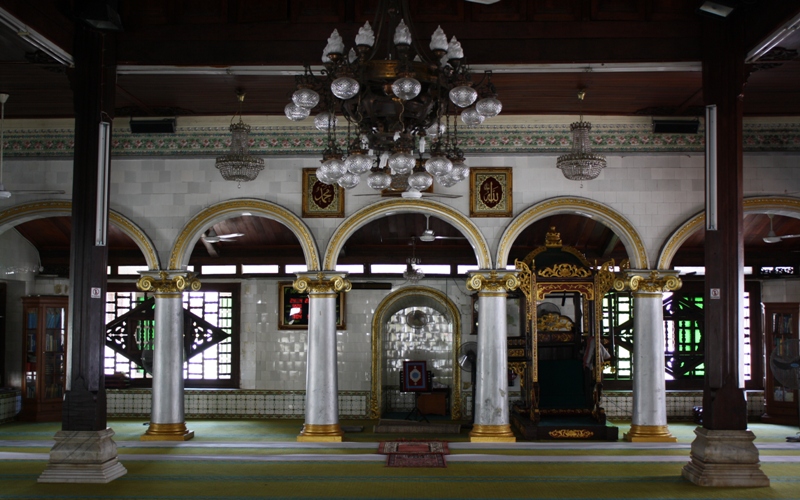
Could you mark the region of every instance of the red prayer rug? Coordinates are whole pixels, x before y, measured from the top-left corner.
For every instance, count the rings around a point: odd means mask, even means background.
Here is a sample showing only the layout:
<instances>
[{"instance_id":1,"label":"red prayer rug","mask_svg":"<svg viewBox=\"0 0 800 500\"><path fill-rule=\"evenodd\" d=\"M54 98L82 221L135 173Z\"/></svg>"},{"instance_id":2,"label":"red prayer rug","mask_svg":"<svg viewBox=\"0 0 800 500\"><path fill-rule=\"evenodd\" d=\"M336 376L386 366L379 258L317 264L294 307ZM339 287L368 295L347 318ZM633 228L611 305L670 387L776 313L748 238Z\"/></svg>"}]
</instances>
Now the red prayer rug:
<instances>
[{"instance_id":1,"label":"red prayer rug","mask_svg":"<svg viewBox=\"0 0 800 500\"><path fill-rule=\"evenodd\" d=\"M440 453L392 453L387 456L386 467L408 467L431 468L442 468L446 467L446 463L444 455Z\"/></svg>"},{"instance_id":2,"label":"red prayer rug","mask_svg":"<svg viewBox=\"0 0 800 500\"><path fill-rule=\"evenodd\" d=\"M383 454L440 454L444 455L449 454L449 449L446 441L404 441L388 441L379 443L378 453Z\"/></svg>"}]
</instances>

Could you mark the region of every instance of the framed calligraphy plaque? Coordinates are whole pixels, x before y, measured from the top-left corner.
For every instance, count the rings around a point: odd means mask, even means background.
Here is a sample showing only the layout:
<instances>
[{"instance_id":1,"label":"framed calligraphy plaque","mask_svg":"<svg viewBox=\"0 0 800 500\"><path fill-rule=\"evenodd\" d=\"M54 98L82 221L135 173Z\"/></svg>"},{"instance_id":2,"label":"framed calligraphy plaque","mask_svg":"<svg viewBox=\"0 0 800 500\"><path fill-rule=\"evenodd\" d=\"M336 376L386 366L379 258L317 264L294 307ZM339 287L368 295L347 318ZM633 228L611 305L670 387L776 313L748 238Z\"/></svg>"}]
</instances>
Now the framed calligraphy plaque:
<instances>
[{"instance_id":1,"label":"framed calligraphy plaque","mask_svg":"<svg viewBox=\"0 0 800 500\"><path fill-rule=\"evenodd\" d=\"M278 327L280 330L299 329L308 329L309 307L309 297L307 292L299 292L293 288L292 282L279 282L279 320ZM344 310L345 293L338 293L336 301L336 329L346 329Z\"/></svg>"},{"instance_id":2,"label":"framed calligraphy plaque","mask_svg":"<svg viewBox=\"0 0 800 500\"><path fill-rule=\"evenodd\" d=\"M512 168L507 167L499 168L470 168L470 217L511 217L513 213L512 194Z\"/></svg>"},{"instance_id":3,"label":"framed calligraphy plaque","mask_svg":"<svg viewBox=\"0 0 800 500\"><path fill-rule=\"evenodd\" d=\"M306 218L339 217L344 217L344 189L338 185L328 185L321 182L316 178L316 168L304 168L302 172L302 217Z\"/></svg>"}]
</instances>

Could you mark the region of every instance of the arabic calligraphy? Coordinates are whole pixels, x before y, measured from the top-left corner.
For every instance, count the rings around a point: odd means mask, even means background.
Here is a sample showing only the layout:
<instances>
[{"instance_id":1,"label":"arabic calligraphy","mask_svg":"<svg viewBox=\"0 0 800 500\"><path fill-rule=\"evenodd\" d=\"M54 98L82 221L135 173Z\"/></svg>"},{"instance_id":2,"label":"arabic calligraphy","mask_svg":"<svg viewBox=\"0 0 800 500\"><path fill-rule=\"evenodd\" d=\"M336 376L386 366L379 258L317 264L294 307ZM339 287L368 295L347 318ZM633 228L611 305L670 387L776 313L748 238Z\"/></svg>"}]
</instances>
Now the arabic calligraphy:
<instances>
[{"instance_id":1,"label":"arabic calligraphy","mask_svg":"<svg viewBox=\"0 0 800 500\"><path fill-rule=\"evenodd\" d=\"M312 187L311 191L313 203L321 209L326 209L333 203L335 195L334 186L324 184L317 180Z\"/></svg>"},{"instance_id":2,"label":"arabic calligraphy","mask_svg":"<svg viewBox=\"0 0 800 500\"><path fill-rule=\"evenodd\" d=\"M499 181L494 177L488 177L481 183L479 191L480 201L488 208L492 209L498 206L503 199L503 187Z\"/></svg>"}]
</instances>

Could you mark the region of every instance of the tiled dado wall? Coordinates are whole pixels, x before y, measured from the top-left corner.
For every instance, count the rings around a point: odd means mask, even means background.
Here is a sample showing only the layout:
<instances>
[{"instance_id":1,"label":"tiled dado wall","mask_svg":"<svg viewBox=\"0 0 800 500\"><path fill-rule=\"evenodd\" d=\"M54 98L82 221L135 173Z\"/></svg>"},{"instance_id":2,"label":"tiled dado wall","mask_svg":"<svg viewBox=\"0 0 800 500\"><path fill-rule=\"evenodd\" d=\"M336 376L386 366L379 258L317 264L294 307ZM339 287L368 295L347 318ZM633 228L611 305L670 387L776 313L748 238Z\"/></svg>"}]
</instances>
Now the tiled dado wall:
<instances>
[{"instance_id":1,"label":"tiled dado wall","mask_svg":"<svg viewBox=\"0 0 800 500\"><path fill-rule=\"evenodd\" d=\"M21 396L21 391L17 390L3 390L0 394L0 423L4 423L13 420L14 418L21 410L22 401Z\"/></svg>"},{"instance_id":2,"label":"tiled dado wall","mask_svg":"<svg viewBox=\"0 0 800 500\"><path fill-rule=\"evenodd\" d=\"M230 390L187 389L184 396L185 414L187 418L208 418L303 419L305 414L305 391ZM151 409L151 391L146 389L107 390L107 412L109 417L150 417ZM339 413L342 418L363 418L368 414L369 400L369 391L340 391L338 395Z\"/></svg>"},{"instance_id":3,"label":"tiled dado wall","mask_svg":"<svg viewBox=\"0 0 800 500\"><path fill-rule=\"evenodd\" d=\"M185 413L187 418L238 418L303 419L305 410L305 391L221 390L189 390L185 390ZM151 391L146 389L107 390L108 417L150 417ZM667 416L670 421L693 420L693 406L702 406L703 394L699 391L667 391ZM345 418L368 418L370 391L340 391L338 399L340 417ZM604 394L603 406L609 419L626 421L632 418L632 393L628 391L609 391ZM389 389L383 392L384 411L410 411L414 406L413 396ZM748 418L752 421L757 421L764 411L763 391L747 391ZM462 392L462 417L467 420L471 415L471 392ZM0 394L0 410L5 409L5 400L14 400ZM520 394L513 391L510 395L510 403L519 400ZM3 417L4 413L0 413L0 423Z\"/></svg>"}]
</instances>

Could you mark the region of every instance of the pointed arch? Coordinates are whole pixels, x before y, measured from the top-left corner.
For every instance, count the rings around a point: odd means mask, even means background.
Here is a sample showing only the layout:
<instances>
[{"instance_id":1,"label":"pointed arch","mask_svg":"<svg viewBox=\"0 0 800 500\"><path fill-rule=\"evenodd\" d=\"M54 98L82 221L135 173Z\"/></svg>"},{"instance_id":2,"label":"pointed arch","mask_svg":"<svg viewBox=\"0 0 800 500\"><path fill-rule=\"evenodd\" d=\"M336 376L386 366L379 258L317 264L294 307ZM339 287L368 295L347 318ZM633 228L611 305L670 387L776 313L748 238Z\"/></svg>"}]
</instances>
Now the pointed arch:
<instances>
[{"instance_id":1,"label":"pointed arch","mask_svg":"<svg viewBox=\"0 0 800 500\"><path fill-rule=\"evenodd\" d=\"M17 205L0 212L0 234L22 223L32 220L50 217L72 216L72 202L63 200L44 200ZM160 264L158 254L152 241L142 229L131 220L114 210L109 210L109 222L118 228L133 240L142 252L146 260L147 265L150 270L160 270Z\"/></svg>"},{"instance_id":2,"label":"pointed arch","mask_svg":"<svg viewBox=\"0 0 800 500\"><path fill-rule=\"evenodd\" d=\"M216 223L235 216L239 216L246 212L254 216L260 216L280 222L289 228L298 239L302 248L307 266L309 271L319 270L319 255L316 244L311 232L302 219L284 207L264 200L241 198L218 203L202 210L189 221L180 232L173 246L169 262L169 269L180 269L187 265L193 248L205 228Z\"/></svg>"},{"instance_id":3,"label":"pointed arch","mask_svg":"<svg viewBox=\"0 0 800 500\"><path fill-rule=\"evenodd\" d=\"M512 245L523 230L536 221L552 215L561 214L578 214L594 218L607 226L618 236L625 247L631 263L631 267L635 269L649 269L649 263L645 247L639 233L630 222L620 213L608 206L588 199L576 197L559 197L543 201L527 209L511 221L504 231L499 242L496 260L498 268L505 268Z\"/></svg>"}]
</instances>

